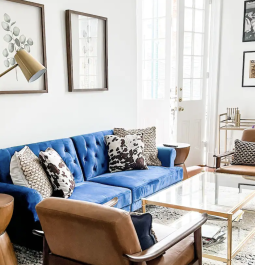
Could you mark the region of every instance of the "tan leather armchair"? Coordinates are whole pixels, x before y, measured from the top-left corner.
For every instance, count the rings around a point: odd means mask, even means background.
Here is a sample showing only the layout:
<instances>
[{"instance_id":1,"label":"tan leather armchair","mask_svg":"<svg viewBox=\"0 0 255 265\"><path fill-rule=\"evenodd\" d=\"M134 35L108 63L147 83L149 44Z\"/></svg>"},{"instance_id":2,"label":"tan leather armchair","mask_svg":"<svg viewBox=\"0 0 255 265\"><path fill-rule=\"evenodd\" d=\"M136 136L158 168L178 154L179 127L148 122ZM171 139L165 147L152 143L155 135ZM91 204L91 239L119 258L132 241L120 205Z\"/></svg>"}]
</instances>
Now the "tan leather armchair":
<instances>
[{"instance_id":1,"label":"tan leather armchair","mask_svg":"<svg viewBox=\"0 0 255 265\"><path fill-rule=\"evenodd\" d=\"M129 213L122 210L92 203L54 198L48 198L39 203L36 208L45 235L44 240L44 258L43 265L83 265L87 264L94 265L129 265L133 264L144 265L186 265L191 264L202 265L202 251L201 226L207 221L207 215L196 214L196 216L192 217L186 225L177 230L170 229L171 227L155 224L153 227L158 238L159 242L145 251L141 251L140 244Z\"/></svg>"},{"instance_id":2,"label":"tan leather armchair","mask_svg":"<svg viewBox=\"0 0 255 265\"><path fill-rule=\"evenodd\" d=\"M221 159L231 155L234 155L235 152L233 151L229 152L222 154L213 156L216 157L216 172L220 173L235 174L240 175L255 176L255 166L237 165L221 166ZM250 142L255 142L255 129L247 129L243 131L242 139L240 140Z\"/></svg>"}]
</instances>

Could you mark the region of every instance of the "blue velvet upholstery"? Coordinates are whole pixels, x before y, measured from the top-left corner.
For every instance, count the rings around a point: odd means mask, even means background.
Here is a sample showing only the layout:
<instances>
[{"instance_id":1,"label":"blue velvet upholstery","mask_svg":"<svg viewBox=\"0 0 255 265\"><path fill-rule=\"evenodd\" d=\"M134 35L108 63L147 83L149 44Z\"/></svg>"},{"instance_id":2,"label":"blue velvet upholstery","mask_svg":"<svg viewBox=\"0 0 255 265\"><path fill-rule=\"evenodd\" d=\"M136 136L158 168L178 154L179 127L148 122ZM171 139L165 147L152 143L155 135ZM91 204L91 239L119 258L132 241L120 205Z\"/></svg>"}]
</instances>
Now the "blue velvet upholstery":
<instances>
[{"instance_id":1,"label":"blue velvet upholstery","mask_svg":"<svg viewBox=\"0 0 255 265\"><path fill-rule=\"evenodd\" d=\"M44 151L50 147L57 151L68 167L73 175L76 183L84 181L83 175L81 169L75 149L72 140L68 138L69 139L65 139L50 141L26 145L33 151L35 155L39 156L40 151ZM8 183L12 183L10 175L10 166L11 158L17 150L17 152L24 148L25 144L24 146L19 146L0 150L0 182Z\"/></svg>"},{"instance_id":2,"label":"blue velvet upholstery","mask_svg":"<svg viewBox=\"0 0 255 265\"><path fill-rule=\"evenodd\" d=\"M178 167L173 168L153 166L148 166L149 170L136 170L126 171L114 173L107 173L94 178L89 181L91 181L107 185L118 187L122 187L130 189L132 192L132 201L133 203L156 192L169 186L182 180L183 176L183 169Z\"/></svg>"},{"instance_id":3,"label":"blue velvet upholstery","mask_svg":"<svg viewBox=\"0 0 255 265\"><path fill-rule=\"evenodd\" d=\"M73 137L72 137L75 147L77 151L78 157L86 180L89 180L104 173L108 172L108 151L105 143L104 136L113 134L112 130L108 131L105 131Z\"/></svg>"},{"instance_id":4,"label":"blue velvet upholstery","mask_svg":"<svg viewBox=\"0 0 255 265\"><path fill-rule=\"evenodd\" d=\"M39 219L35 209L35 206L42 200L42 196L36 191L32 189L24 187L11 184L4 183L0 183L0 193L8 194L14 197L14 210L12 218L7 230L12 241L17 244L24 245L28 247L36 247L37 244L39 244L37 239L33 237L32 233L32 229L37 227L36 225L39 221Z\"/></svg>"},{"instance_id":5,"label":"blue velvet upholstery","mask_svg":"<svg viewBox=\"0 0 255 265\"><path fill-rule=\"evenodd\" d=\"M115 197L118 197L118 202L116 206L114 207L119 208L123 208L130 205L131 203L131 191L128 189L118 187L114 187L114 188L109 186L91 182L82 182L84 183L79 183L75 188L73 193L69 199L84 201L96 203L101 204L103 204L109 201Z\"/></svg>"},{"instance_id":6,"label":"blue velvet upholstery","mask_svg":"<svg viewBox=\"0 0 255 265\"><path fill-rule=\"evenodd\" d=\"M176 150L174 148L164 147L158 147L158 157L162 164L162 166L167 167L174 167L174 163L176 156Z\"/></svg>"},{"instance_id":7,"label":"blue velvet upholstery","mask_svg":"<svg viewBox=\"0 0 255 265\"><path fill-rule=\"evenodd\" d=\"M133 211L141 208L141 198L146 197L183 179L183 172L181 168L174 167L174 162L176 154L175 150L171 148L159 148L159 157L164 167L149 167L149 170L129 171L114 173L109 173L108 168L108 153L104 138L105 135L112 135L114 131L110 130L70 138L27 145L38 156L40 151L45 151L49 146L57 151L64 161L74 176L76 185L75 189L70 199L93 202L102 204L110 200L115 197L118 197L118 201L117 208L121 208L127 211ZM19 146L0 150L0 193L11 194L14 198L14 210L13 217L8 228L8 232L13 243L29 247L36 248L42 247L42 239L32 235L32 229L40 229L40 223L36 212L35 207L43 198L36 190L13 185L10 175L10 165L11 159L15 151L19 151L25 146Z\"/></svg>"}]
</instances>

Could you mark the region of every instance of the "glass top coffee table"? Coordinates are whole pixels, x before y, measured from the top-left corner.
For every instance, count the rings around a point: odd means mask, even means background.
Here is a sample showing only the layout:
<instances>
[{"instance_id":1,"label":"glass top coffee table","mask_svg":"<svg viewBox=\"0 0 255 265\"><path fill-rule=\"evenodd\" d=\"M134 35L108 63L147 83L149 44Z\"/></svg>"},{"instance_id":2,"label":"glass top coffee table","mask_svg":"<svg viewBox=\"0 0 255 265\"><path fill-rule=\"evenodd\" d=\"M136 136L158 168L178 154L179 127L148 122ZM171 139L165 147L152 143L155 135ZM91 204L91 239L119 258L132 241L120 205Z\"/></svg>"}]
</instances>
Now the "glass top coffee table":
<instances>
[{"instance_id":1,"label":"glass top coffee table","mask_svg":"<svg viewBox=\"0 0 255 265\"><path fill-rule=\"evenodd\" d=\"M232 251L232 224L235 214L252 200L255 196L255 178L247 176L217 173L204 172L161 191L149 197L142 199L143 209L144 213L146 210L146 205L155 205L170 208L188 211L193 211L210 215L226 219L227 225L227 256L226 258L211 254L203 253L203 257L215 260L225 262L229 265L231 265L231 261L251 237L255 235L255 227L240 241L236 247Z\"/></svg>"}]
</instances>

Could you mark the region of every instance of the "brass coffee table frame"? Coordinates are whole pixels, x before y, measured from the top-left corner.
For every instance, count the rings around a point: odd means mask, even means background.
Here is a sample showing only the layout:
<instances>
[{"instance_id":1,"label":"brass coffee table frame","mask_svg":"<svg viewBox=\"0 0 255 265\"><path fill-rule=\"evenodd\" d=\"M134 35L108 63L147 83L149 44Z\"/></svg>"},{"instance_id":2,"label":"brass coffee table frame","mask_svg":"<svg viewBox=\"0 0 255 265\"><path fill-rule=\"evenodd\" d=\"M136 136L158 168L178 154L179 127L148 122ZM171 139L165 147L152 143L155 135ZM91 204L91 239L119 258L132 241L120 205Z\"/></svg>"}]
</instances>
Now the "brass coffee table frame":
<instances>
[{"instance_id":1,"label":"brass coffee table frame","mask_svg":"<svg viewBox=\"0 0 255 265\"><path fill-rule=\"evenodd\" d=\"M142 199L142 209L144 214L146 211L146 205L152 205L159 206L176 209L180 210L191 211L202 213L206 213L209 215L214 215L214 216L226 218L228 223L227 236L227 258L223 258L215 255L205 254L203 254L203 257L206 258L227 263L227 265L231 265L232 261L232 260L240 251L245 245L248 241L250 239L255 235L255 228L244 238L234 250L232 250L232 222L233 222L232 218L235 213L241 209L249 202L255 197L255 190L254 192L248 195L242 202L238 204L229 211L227 212L221 212L206 210L195 208L177 205L153 201L146 199L147 198Z\"/></svg>"}]
</instances>

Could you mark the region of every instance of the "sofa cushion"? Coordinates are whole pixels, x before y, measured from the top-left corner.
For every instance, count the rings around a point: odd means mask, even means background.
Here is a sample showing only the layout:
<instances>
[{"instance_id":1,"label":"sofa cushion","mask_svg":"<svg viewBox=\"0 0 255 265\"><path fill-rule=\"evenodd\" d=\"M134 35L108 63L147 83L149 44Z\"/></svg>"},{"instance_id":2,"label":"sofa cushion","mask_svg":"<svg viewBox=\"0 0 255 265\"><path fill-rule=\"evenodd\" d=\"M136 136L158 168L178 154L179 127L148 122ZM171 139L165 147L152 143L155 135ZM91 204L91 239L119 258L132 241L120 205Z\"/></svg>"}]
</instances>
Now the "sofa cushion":
<instances>
[{"instance_id":1,"label":"sofa cushion","mask_svg":"<svg viewBox=\"0 0 255 265\"><path fill-rule=\"evenodd\" d=\"M76 183L83 182L84 180L82 172L80 165L72 140L70 138L57 140L38 143L27 145L38 158L40 152L45 150L50 147L54 149L61 157L73 175ZM0 182L8 183L13 184L10 176L10 167L11 159L15 152L18 152L26 146L19 146L15 147L3 149L0 150Z\"/></svg>"},{"instance_id":2,"label":"sofa cushion","mask_svg":"<svg viewBox=\"0 0 255 265\"><path fill-rule=\"evenodd\" d=\"M183 176L183 172L182 168L175 167L173 168L162 167L152 166L148 166L149 170L140 171L140 170L127 171L114 173L107 173L103 175L91 179L91 181L112 186L122 187L130 189L132 192L132 203L137 201L173 184L178 182L182 180Z\"/></svg>"},{"instance_id":3,"label":"sofa cushion","mask_svg":"<svg viewBox=\"0 0 255 265\"><path fill-rule=\"evenodd\" d=\"M107 202L116 197L118 197L118 202L116 206L114 207L120 208L124 208L125 206L129 206L131 203L131 191L128 189L117 187L112 187L107 185L103 185L98 183L88 182L84 182L76 185L76 186L73 193L69 199L96 203L101 204L103 204Z\"/></svg>"},{"instance_id":4,"label":"sofa cushion","mask_svg":"<svg viewBox=\"0 0 255 265\"><path fill-rule=\"evenodd\" d=\"M82 169L84 175L86 180L89 180L104 173L108 172L108 152L107 147L103 138L107 135L112 135L114 131L105 131L73 137L72 138L73 142L77 151L78 156Z\"/></svg>"}]
</instances>

